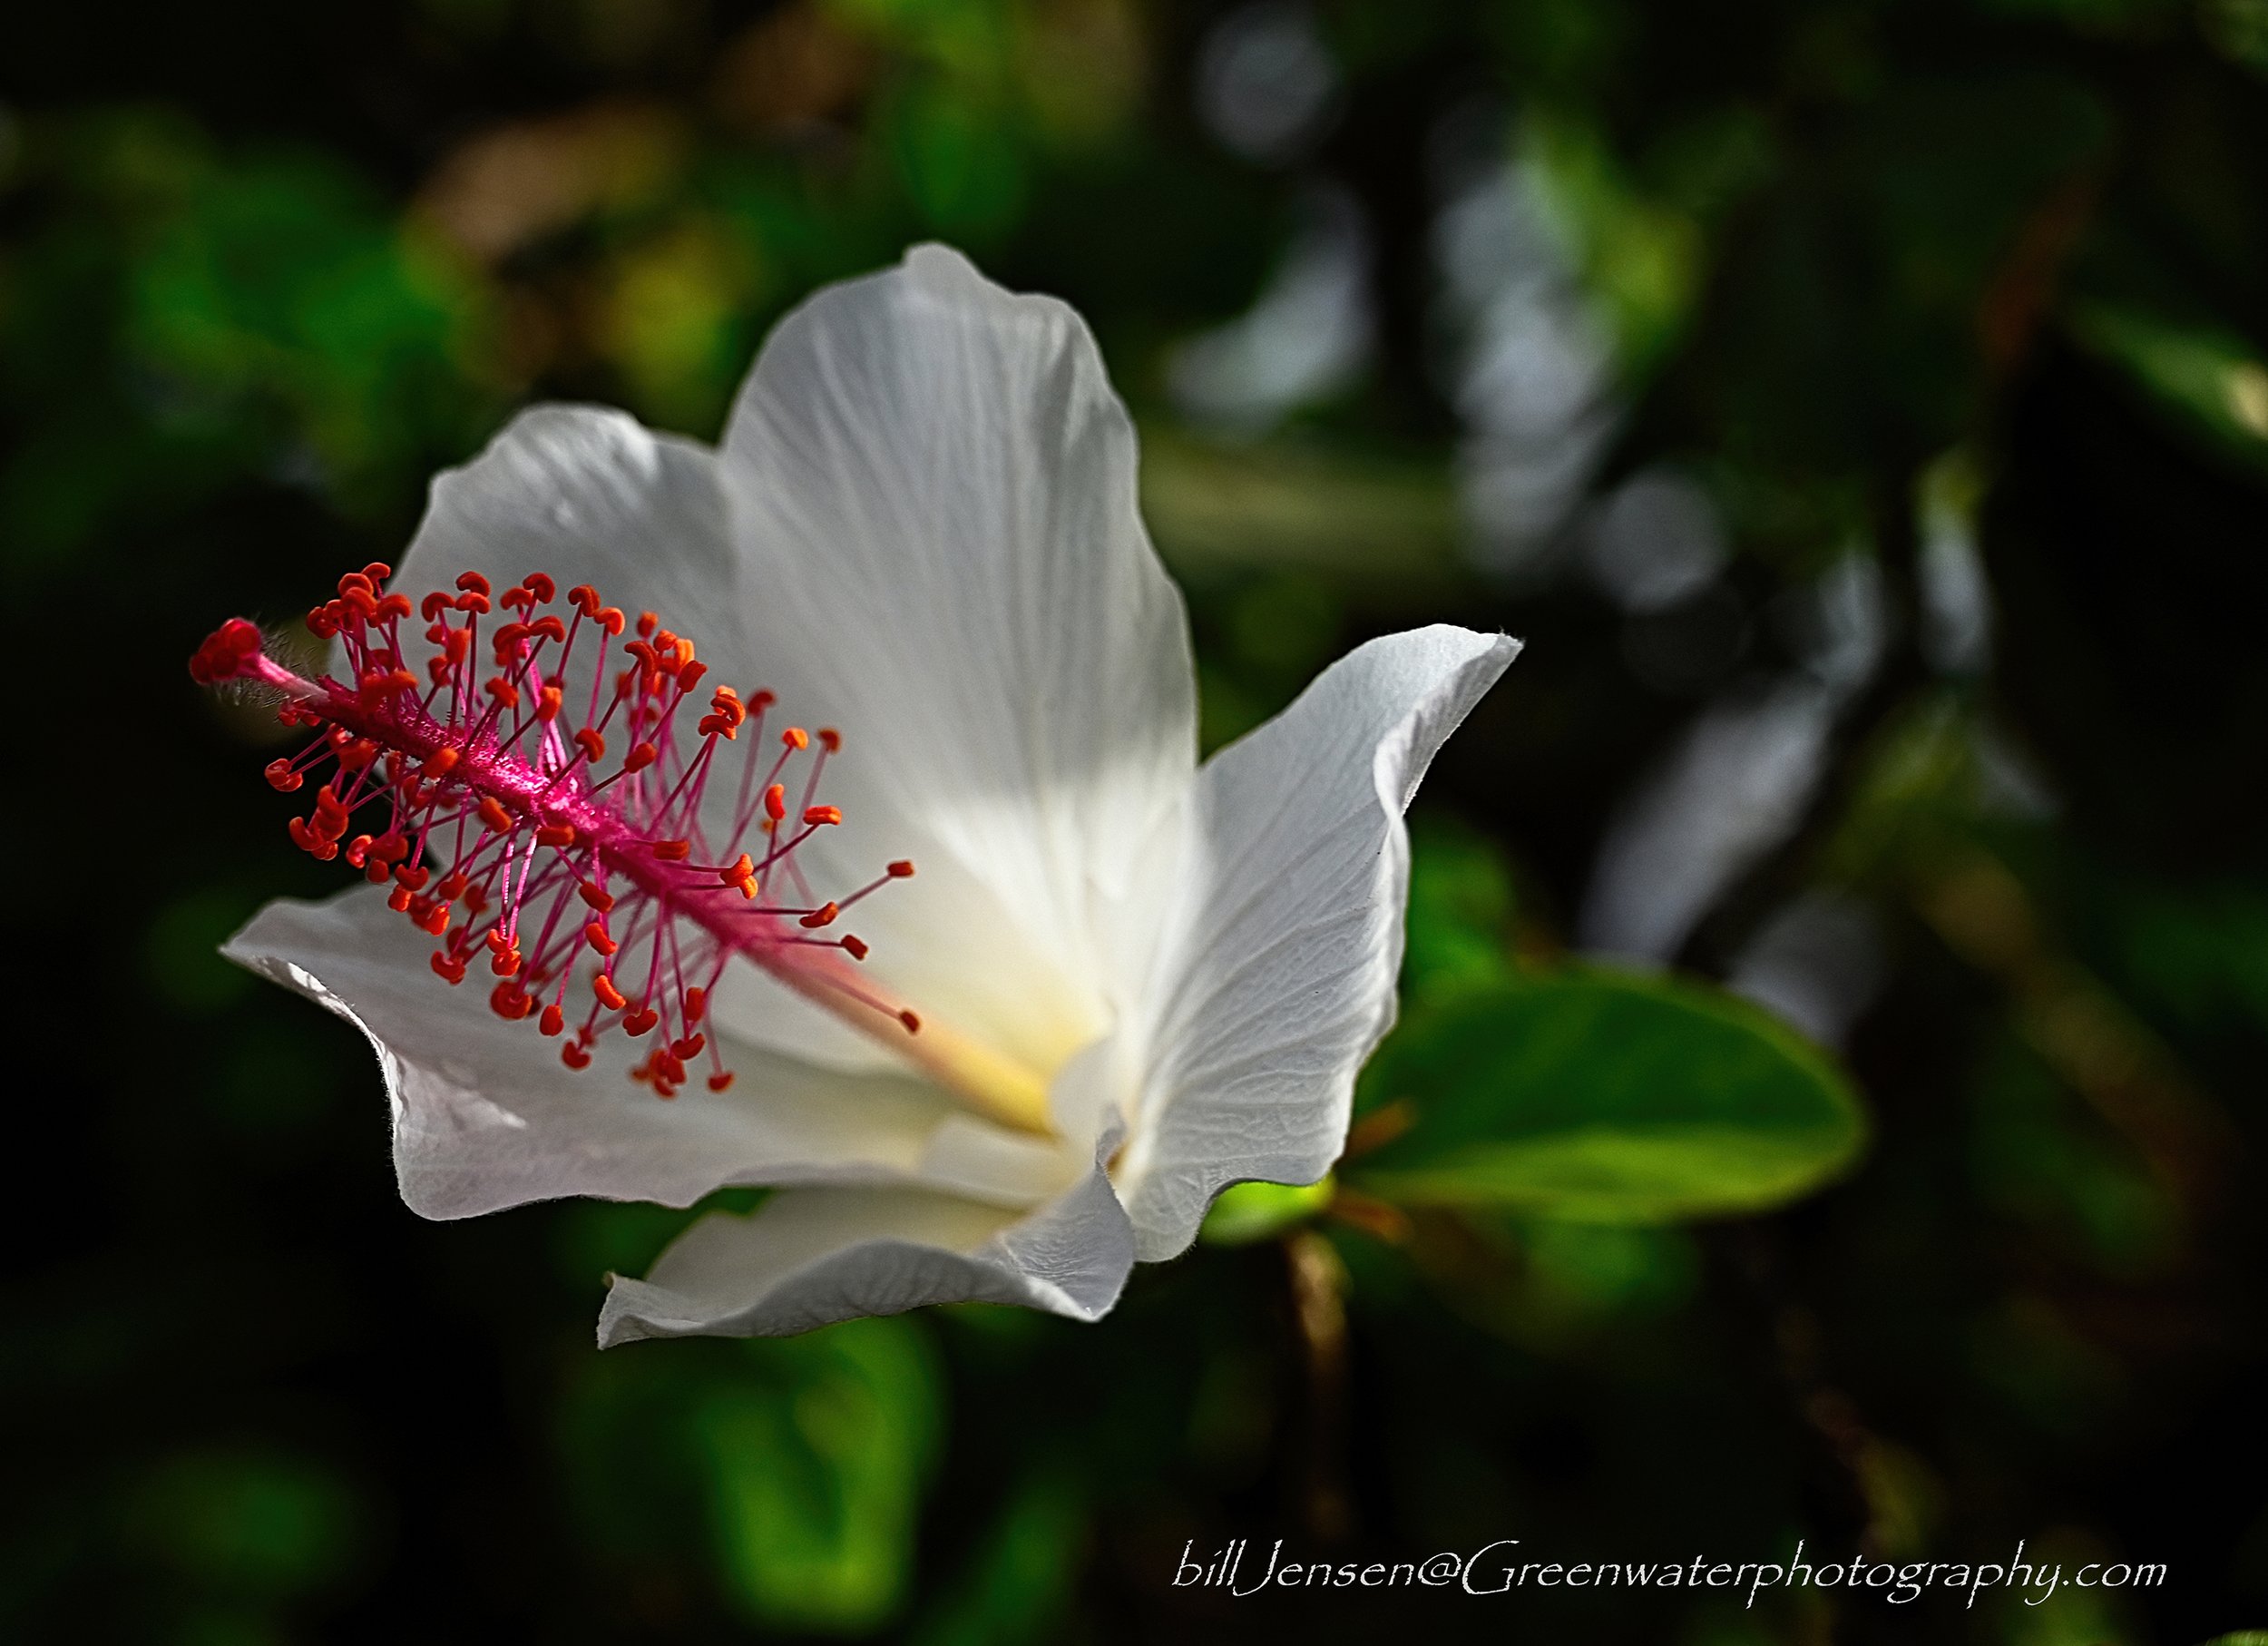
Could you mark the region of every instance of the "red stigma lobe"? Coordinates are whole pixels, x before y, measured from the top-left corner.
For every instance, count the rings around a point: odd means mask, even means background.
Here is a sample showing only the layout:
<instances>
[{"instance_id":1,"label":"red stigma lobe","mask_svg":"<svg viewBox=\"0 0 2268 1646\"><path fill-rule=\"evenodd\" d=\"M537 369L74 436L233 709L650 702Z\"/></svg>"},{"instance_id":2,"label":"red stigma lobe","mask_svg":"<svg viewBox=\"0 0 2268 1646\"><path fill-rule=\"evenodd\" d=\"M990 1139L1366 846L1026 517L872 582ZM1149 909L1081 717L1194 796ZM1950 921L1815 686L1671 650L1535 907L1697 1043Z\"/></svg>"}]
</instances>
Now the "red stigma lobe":
<instances>
[{"instance_id":1,"label":"red stigma lobe","mask_svg":"<svg viewBox=\"0 0 2268 1646\"><path fill-rule=\"evenodd\" d=\"M309 812L288 819L290 839L319 860L343 859L372 883L391 885L388 905L437 941L430 970L455 988L484 962L489 1009L560 1043L567 1068L590 1067L594 1043L614 1029L648 1045L630 1076L664 1098L677 1095L705 1053L710 1092L731 1084L716 1036L698 1029L728 960L738 954L872 1032L914 1033L919 1018L857 977L865 943L823 931L864 897L913 869L894 861L868 884L828 899L813 893L795 858L799 846L843 815L815 798L840 737L787 727L775 741L762 735L774 694L711 682L692 642L646 612L632 625L587 584L565 591L540 572L501 592L475 572L416 601L385 589L391 568L376 563L340 579L337 595L308 613L309 630L337 642L346 678L305 679L268 656L257 624L231 618L198 647L189 669L200 685L250 682L280 694L279 720L314 734L306 748L265 768L271 787L293 794L317 780Z\"/></svg>"}]
</instances>

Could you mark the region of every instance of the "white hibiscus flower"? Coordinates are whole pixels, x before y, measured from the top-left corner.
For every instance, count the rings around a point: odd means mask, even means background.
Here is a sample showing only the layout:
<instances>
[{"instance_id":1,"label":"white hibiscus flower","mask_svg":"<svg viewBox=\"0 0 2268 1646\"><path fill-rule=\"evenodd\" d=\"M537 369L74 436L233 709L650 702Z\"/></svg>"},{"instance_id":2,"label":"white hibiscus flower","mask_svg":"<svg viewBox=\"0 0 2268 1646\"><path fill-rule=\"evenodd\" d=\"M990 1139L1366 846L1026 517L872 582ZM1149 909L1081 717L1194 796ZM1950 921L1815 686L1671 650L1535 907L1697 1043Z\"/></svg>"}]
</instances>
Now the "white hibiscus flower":
<instances>
[{"instance_id":1,"label":"white hibiscus flower","mask_svg":"<svg viewBox=\"0 0 2268 1646\"><path fill-rule=\"evenodd\" d=\"M754 1213L702 1218L640 1279L616 1279L599 1323L601 1344L680 1333L779 1334L948 1299L1015 1302L1091 1320L1113 1306L1133 1265L1185 1249L1215 1194L1235 1181L1315 1182L1342 1148L1355 1072L1393 1020L1408 863L1402 814L1435 750L1512 659L1515 642L1442 625L1370 642L1331 667L1280 717L1198 766L1192 664L1183 608L1137 515L1135 436L1080 319L1060 301L1002 292L948 250L816 295L771 336L715 450L592 407L532 409L469 465L442 476L398 577L368 567L316 620L341 632L344 682L300 681L261 655L257 630L232 623L199 654L199 678L266 681L319 745L269 774L286 790L340 760L293 838L386 884L263 909L225 953L354 1021L376 1048L391 1101L399 1187L414 1210L443 1220L571 1194L684 1206L725 1185L773 1186ZM704 672L750 692L717 691L695 734L691 686ZM421 620L437 651L421 676L404 630ZM481 962L493 1011L454 983ZM768 711L830 729L763 732Z\"/></svg>"}]
</instances>

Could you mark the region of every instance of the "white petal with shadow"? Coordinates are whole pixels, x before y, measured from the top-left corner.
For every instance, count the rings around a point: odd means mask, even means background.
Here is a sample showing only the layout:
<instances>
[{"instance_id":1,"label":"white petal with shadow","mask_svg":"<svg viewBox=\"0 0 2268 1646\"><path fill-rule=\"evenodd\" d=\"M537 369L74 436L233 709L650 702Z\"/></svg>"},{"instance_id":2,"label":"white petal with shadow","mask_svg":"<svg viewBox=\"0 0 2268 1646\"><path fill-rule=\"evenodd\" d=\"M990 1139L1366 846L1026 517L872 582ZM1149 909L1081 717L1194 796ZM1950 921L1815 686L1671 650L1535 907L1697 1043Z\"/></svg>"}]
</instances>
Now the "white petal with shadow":
<instances>
[{"instance_id":1,"label":"white petal with shadow","mask_svg":"<svg viewBox=\"0 0 2268 1646\"><path fill-rule=\"evenodd\" d=\"M895 1313L937 1302L976 1301L1019 1304L1091 1322L1114 1305L1134 1260L1132 1230L1100 1163L1085 1178L1039 1211L1022 1214L953 1196L910 1190L820 1188L781 1190L748 1216L714 1212L678 1237L645 1280L615 1279L598 1325L601 1347L648 1337L689 1335L783 1336L859 1316Z\"/></svg>"},{"instance_id":2,"label":"white petal with shadow","mask_svg":"<svg viewBox=\"0 0 2268 1646\"><path fill-rule=\"evenodd\" d=\"M727 1049L739 1078L727 1093L711 1093L698 1081L675 1101L662 1102L624 1078L636 1043L614 1035L599 1041L595 1066L579 1073L559 1064L556 1043L491 1014L476 985L451 991L425 964L430 942L386 906L382 888L364 887L319 904L281 899L267 906L223 948L228 956L316 1000L361 1027L378 1053L393 1108L395 1158L404 1200L421 1215L446 1220L534 1200L578 1194L686 1206L716 1188L731 1184L921 1181L939 1127L960 1117L939 1092L908 1077L842 1074L740 1044ZM1004 1182L958 1159L946 1180L1012 1200L1030 1174Z\"/></svg>"},{"instance_id":3,"label":"white petal with shadow","mask_svg":"<svg viewBox=\"0 0 2268 1646\"><path fill-rule=\"evenodd\" d=\"M456 577L469 570L488 577L497 595L533 572L547 573L558 584L554 611L572 620L563 595L582 583L633 617L645 609L691 638L721 681L736 681L757 667L743 619L739 558L734 551L715 452L693 442L650 431L622 412L586 406L548 405L521 412L474 461L435 476L425 516L389 586L419 602L430 588L454 592ZM585 693L601 651L587 624L577 642L574 680ZM568 702L579 712L584 698L571 691Z\"/></svg>"},{"instance_id":4,"label":"white petal with shadow","mask_svg":"<svg viewBox=\"0 0 2268 1646\"><path fill-rule=\"evenodd\" d=\"M1282 714L1213 758L1202 771L1186 829L1182 904L1160 953L1157 1001L1142 1025L1149 1053L1131 1141L1119 1175L1144 1261L1171 1256L1189 1244L1215 1193L1235 1181L1313 1183L1331 1166L1344 1142L1355 1073L1393 1020L1409 863L1403 814L1436 750L1512 660L1517 642L1440 625L1372 641L1333 665Z\"/></svg>"},{"instance_id":5,"label":"white petal with shadow","mask_svg":"<svg viewBox=\"0 0 2268 1646\"><path fill-rule=\"evenodd\" d=\"M1140 840L1181 796L1194 766L1194 680L1181 599L1152 552L1136 509L1134 435L1085 327L1066 305L995 288L955 253L924 246L896 269L822 291L785 319L768 340L735 410L719 455L743 560L738 578L767 678L787 706L841 729L846 743L826 784L846 820L807 847L804 865L820 891L865 879L889 859L913 857L921 872L856 909L855 929L875 947L870 971L921 1011L982 1027L996 1048L1046 1073L1108 1027L1105 968L1094 952L1089 900L1120 886ZM762 1014L741 1013L741 1026L762 1034Z\"/></svg>"}]
</instances>

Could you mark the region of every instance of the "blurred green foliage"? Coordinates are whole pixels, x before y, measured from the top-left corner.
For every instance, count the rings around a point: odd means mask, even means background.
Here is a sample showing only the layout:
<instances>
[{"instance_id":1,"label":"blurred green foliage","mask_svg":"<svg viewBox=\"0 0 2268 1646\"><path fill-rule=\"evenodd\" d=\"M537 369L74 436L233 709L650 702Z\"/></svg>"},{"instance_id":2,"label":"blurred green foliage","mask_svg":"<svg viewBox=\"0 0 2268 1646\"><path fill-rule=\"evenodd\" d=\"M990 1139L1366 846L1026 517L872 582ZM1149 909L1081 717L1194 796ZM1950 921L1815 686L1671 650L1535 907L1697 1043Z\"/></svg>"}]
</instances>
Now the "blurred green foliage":
<instances>
[{"instance_id":1,"label":"blurred green foliage","mask_svg":"<svg viewBox=\"0 0 2268 1646\"><path fill-rule=\"evenodd\" d=\"M16 8L0 22L0 550L30 739L6 826L31 1070L19 1079L18 1232L0 1365L12 1487L0 1500L0 1627L13 1639L236 1641L894 1636L914 1641L1502 1636L1628 1642L2195 1642L2268 1616L2262 1054L2268 1052L2268 669L2255 632L2268 591L2268 14L2256 0L1151 2L1148 0L432 0L374 8ZM1146 1271L1097 1328L981 1307L852 1324L789 1343L588 1346L601 1276L648 1263L687 1214L581 1203L427 1227L394 1200L370 1057L357 1035L220 964L211 945L267 895L332 888L281 847L259 716L189 692L179 663L218 615L297 611L342 567L397 552L427 482L532 397L599 399L708 437L767 325L817 283L880 265L929 235L1086 314L1143 431L1145 516L1190 598L1208 750L1257 725L1347 644L1419 621L1508 627L1530 650L1436 765L1416 814L1402 1023L1365 1078L1348 1158L1323 1187L1231 1190L1192 1255ZM1390 1560L1514 1535L1557 1558L1767 1558L1793 1547L1970 1561L2012 1547L2171 1563L2165 1589L1890 1609L1863 1595L1539 1594L1510 1611L1353 1594L1229 1603L1171 1586L1180 1553L1240 1536ZM1608 907L1686 907L1643 976L1586 960ZM1753 770L1723 752L1771 710L1817 740ZM1707 783L1663 785L1713 750Z\"/></svg>"},{"instance_id":2,"label":"blurred green foliage","mask_svg":"<svg viewBox=\"0 0 2268 1646\"><path fill-rule=\"evenodd\" d=\"M563 1455L573 1464L576 1509L599 1546L626 1558L699 1554L727 1604L753 1622L827 1632L862 1632L893 1617L906 1597L920 1498L938 1450L942 1392L934 1354L921 1331L905 1320L868 1318L787 1341L707 1346L658 1371L612 1356L578 1374L562 1410Z\"/></svg>"}]
</instances>

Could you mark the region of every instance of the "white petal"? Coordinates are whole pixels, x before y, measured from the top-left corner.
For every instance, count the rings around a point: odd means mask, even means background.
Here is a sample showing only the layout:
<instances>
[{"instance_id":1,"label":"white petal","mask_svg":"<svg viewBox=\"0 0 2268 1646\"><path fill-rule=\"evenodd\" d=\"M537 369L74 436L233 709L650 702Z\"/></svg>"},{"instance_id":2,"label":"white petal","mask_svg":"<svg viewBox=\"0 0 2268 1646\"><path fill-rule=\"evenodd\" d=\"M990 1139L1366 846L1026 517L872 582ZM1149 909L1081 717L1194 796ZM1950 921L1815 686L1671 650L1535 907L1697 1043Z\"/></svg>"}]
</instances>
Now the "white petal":
<instances>
[{"instance_id":1,"label":"white petal","mask_svg":"<svg viewBox=\"0 0 2268 1646\"><path fill-rule=\"evenodd\" d=\"M1147 1025L1151 1053L1127 1153L1119 1173L1143 1261L1168 1257L1189 1244L1214 1194L1234 1181L1313 1183L1329 1168L1344 1142L1354 1074L1393 1021L1407 885L1407 843L1402 815L1437 749L1514 657L1518 642L1444 625L1374 640L1332 666L1283 714L1216 756L1200 774L1189 828L1188 893L1161 955L1161 994Z\"/></svg>"},{"instance_id":2,"label":"white petal","mask_svg":"<svg viewBox=\"0 0 2268 1646\"><path fill-rule=\"evenodd\" d=\"M865 1189L784 1190L747 1217L715 1212L696 1223L666 1249L645 1281L617 1278L605 1302L598 1330L601 1347L645 1337L692 1335L785 1336L857 1316L895 1313L935 1302L983 1301L1024 1305L1091 1322L1113 1306L1134 1260L1132 1230L1100 1163L1084 1180L1040 1210L1023 1215L937 1193Z\"/></svg>"},{"instance_id":3,"label":"white petal","mask_svg":"<svg viewBox=\"0 0 2268 1646\"><path fill-rule=\"evenodd\" d=\"M452 590L461 572L478 571L500 592L534 571L553 576L561 594L579 583L591 583L606 602L632 613L650 609L695 640L702 656L731 681L751 667L739 575L714 453L697 444L649 431L622 412L582 406L539 406L518 415L472 463L435 476L426 512L391 584L418 601L428 589ZM590 663L599 655L586 632L576 652Z\"/></svg>"},{"instance_id":4,"label":"white petal","mask_svg":"<svg viewBox=\"0 0 2268 1646\"><path fill-rule=\"evenodd\" d=\"M561 593L587 583L608 603L633 614L648 610L692 640L719 682L752 686L758 678L738 554L713 451L689 441L653 433L620 410L552 404L523 411L471 463L435 477L427 511L391 585L418 601L428 589L450 590L466 570L485 575L498 593L535 571L550 574ZM728 972L716 1015L726 1027L746 1015L767 1025L765 1044L849 1071L888 1072L903 1066L875 1045L746 967ZM622 663L618 643L587 631L579 635L565 681L568 702L579 711L587 701L593 671ZM717 790L728 797L736 786L727 780Z\"/></svg>"},{"instance_id":5,"label":"white petal","mask_svg":"<svg viewBox=\"0 0 2268 1646\"><path fill-rule=\"evenodd\" d=\"M596 1066L580 1074L559 1065L556 1043L489 1013L475 984L452 991L425 967L428 941L385 906L380 888L367 887L321 903L272 902L224 947L229 957L308 995L361 1027L378 1053L393 1105L395 1158L403 1198L412 1210L433 1219L469 1216L535 1200L579 1194L686 1205L720 1185L762 1183L950 1181L980 1192L993 1187L1016 1204L1019 1188L1035 1181L1028 1168L1007 1182L950 1153L934 1180L928 1162L936 1132L959 1116L934 1090L909 1078L829 1073L742 1045L728 1050L739 1079L725 1094L709 1093L699 1083L667 1103L623 1079L633 1043L601 1040ZM1048 1191L1076 1175L1059 1170Z\"/></svg>"},{"instance_id":6,"label":"white petal","mask_svg":"<svg viewBox=\"0 0 2268 1646\"><path fill-rule=\"evenodd\" d=\"M955 253L927 246L892 270L822 291L783 322L768 341L737 407L720 454L743 555L740 583L761 647L761 683L780 691L783 711L840 728L846 749L828 769L826 797L847 814L807 861L831 886L864 879L888 859L913 857L921 874L860 906L855 930L874 945L873 972L925 1013L950 1018L1045 1073L1108 1026L1107 971L1093 953L1089 899L1120 884L1139 843L1183 795L1194 767L1193 671L1180 598L1152 552L1136 510L1134 434L1082 322L1063 304L993 287Z\"/></svg>"}]
</instances>

